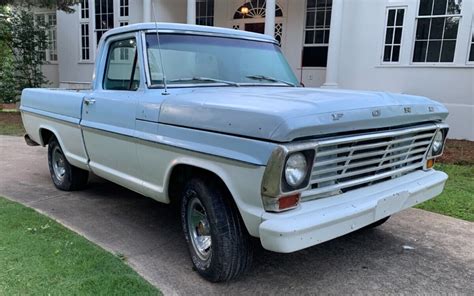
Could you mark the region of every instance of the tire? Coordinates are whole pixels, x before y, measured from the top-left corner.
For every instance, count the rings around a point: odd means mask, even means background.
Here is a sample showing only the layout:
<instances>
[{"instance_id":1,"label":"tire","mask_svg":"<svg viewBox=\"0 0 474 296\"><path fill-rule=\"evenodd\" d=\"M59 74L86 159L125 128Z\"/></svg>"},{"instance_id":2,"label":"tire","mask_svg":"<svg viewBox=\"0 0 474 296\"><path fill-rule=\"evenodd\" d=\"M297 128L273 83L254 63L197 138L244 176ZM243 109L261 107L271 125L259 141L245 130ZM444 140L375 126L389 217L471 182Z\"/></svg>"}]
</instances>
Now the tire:
<instances>
[{"instance_id":1,"label":"tire","mask_svg":"<svg viewBox=\"0 0 474 296\"><path fill-rule=\"evenodd\" d=\"M181 220L184 234L195 270L204 278L212 282L228 281L237 277L249 269L252 261L252 251L250 237L241 220L238 211L231 201L232 197L223 186L217 186L218 182L206 182L200 178L192 178L185 185L182 192L181 207Z\"/></svg>"},{"instance_id":2,"label":"tire","mask_svg":"<svg viewBox=\"0 0 474 296\"><path fill-rule=\"evenodd\" d=\"M387 216L389 217L386 217L377 221L362 228L363 229L372 229L377 227L385 223L391 216Z\"/></svg>"},{"instance_id":3,"label":"tire","mask_svg":"<svg viewBox=\"0 0 474 296\"><path fill-rule=\"evenodd\" d=\"M71 191L83 189L87 185L89 172L73 166L68 162L59 143L55 137L52 137L48 144L48 164L51 178L56 188L65 191Z\"/></svg>"}]
</instances>

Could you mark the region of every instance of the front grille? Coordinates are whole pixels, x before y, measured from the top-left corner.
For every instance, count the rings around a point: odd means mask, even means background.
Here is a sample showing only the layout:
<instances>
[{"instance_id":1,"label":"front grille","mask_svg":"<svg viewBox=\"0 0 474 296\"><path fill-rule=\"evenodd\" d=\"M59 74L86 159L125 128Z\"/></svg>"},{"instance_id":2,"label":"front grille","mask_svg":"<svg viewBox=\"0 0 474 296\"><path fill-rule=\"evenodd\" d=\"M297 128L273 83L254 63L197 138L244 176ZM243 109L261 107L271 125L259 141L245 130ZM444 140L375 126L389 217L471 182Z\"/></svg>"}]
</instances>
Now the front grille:
<instances>
[{"instance_id":1,"label":"front grille","mask_svg":"<svg viewBox=\"0 0 474 296\"><path fill-rule=\"evenodd\" d=\"M352 190L395 178L416 170L423 168L425 156L437 128L434 124L415 127L405 128L366 134L359 134L322 140L318 142L315 159L310 179L311 189L302 193L302 199L305 200L339 194Z\"/></svg>"}]
</instances>

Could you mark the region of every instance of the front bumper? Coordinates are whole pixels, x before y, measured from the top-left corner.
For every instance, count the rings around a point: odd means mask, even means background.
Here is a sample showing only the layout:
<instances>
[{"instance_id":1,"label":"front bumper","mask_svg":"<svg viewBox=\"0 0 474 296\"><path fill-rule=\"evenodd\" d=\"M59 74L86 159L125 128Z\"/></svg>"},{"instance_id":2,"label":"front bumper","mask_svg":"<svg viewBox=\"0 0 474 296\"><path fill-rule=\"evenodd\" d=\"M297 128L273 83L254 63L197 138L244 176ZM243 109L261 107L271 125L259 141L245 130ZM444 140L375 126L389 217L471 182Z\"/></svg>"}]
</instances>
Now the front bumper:
<instances>
[{"instance_id":1,"label":"front bumper","mask_svg":"<svg viewBox=\"0 0 474 296\"><path fill-rule=\"evenodd\" d=\"M354 231L393 214L432 198L440 194L448 177L445 173L433 170L427 171L417 171L395 179L335 196L304 202L297 209L282 213L264 213L262 217L263 221L259 227L260 240L265 249L277 252L286 253L297 251L332 239Z\"/></svg>"}]
</instances>

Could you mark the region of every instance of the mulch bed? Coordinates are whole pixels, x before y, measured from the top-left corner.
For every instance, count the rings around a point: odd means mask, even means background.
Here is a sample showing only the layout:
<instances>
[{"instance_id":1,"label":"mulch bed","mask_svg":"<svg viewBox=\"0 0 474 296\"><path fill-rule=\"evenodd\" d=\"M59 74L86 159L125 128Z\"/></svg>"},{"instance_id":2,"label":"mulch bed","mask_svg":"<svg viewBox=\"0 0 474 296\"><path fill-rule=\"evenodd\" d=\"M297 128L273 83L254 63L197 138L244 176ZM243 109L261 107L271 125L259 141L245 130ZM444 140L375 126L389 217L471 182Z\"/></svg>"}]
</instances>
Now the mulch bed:
<instances>
[{"instance_id":1,"label":"mulch bed","mask_svg":"<svg viewBox=\"0 0 474 296\"><path fill-rule=\"evenodd\" d=\"M474 142L466 140L456 140L448 139L446 145L443 156L437 160L439 162L449 164L470 165L474 165Z\"/></svg>"},{"instance_id":2,"label":"mulch bed","mask_svg":"<svg viewBox=\"0 0 474 296\"><path fill-rule=\"evenodd\" d=\"M15 124L22 125L22 123L21 116L19 112L0 112L0 124Z\"/></svg>"}]
</instances>

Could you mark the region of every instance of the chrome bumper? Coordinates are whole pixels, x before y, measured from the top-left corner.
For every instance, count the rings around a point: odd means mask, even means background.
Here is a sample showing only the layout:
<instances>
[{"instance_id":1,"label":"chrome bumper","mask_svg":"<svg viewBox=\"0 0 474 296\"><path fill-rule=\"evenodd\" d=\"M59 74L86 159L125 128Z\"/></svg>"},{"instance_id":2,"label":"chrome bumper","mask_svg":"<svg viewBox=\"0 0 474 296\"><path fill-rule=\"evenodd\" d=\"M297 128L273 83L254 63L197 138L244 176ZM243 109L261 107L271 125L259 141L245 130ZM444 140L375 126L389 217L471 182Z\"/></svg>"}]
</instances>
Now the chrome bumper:
<instances>
[{"instance_id":1,"label":"chrome bumper","mask_svg":"<svg viewBox=\"0 0 474 296\"><path fill-rule=\"evenodd\" d=\"M258 228L261 242L265 249L277 252L286 253L297 251L335 238L354 231L388 216L432 198L440 194L448 177L445 173L433 170L425 171L420 170L395 179L335 196L304 202L297 209L282 213L265 213L261 216L263 221Z\"/></svg>"}]
</instances>

